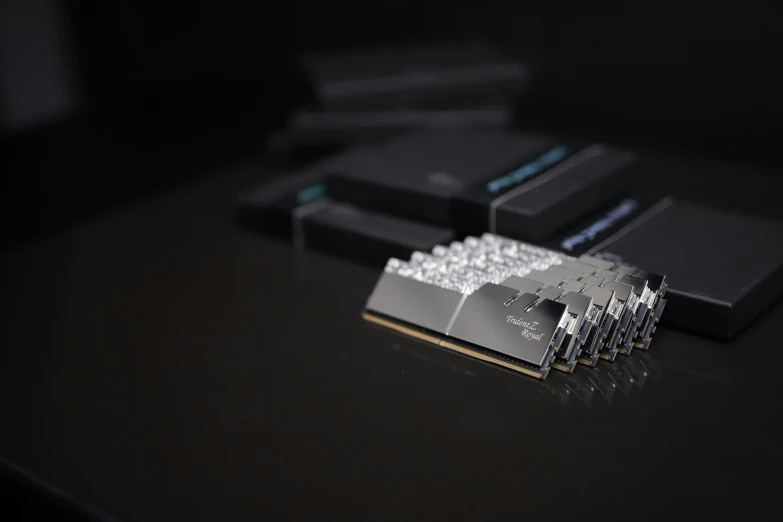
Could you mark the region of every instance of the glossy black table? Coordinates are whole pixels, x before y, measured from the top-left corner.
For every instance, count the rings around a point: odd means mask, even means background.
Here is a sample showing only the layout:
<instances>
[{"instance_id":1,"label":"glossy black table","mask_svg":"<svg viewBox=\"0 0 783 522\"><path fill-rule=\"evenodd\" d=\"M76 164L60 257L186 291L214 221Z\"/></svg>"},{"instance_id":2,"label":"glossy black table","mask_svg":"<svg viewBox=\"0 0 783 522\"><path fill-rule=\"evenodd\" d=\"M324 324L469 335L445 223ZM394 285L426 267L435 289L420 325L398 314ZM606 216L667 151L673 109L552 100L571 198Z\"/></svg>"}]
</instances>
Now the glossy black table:
<instances>
[{"instance_id":1,"label":"glossy black table","mask_svg":"<svg viewBox=\"0 0 783 522\"><path fill-rule=\"evenodd\" d=\"M572 376L554 371L544 383L367 326L359 315L379 271L242 232L233 223L233 197L237 190L272 173L264 161L251 161L221 170L180 189L123 209L44 241L4 254L7 273L0 352L0 458L98 511L121 520L248 520L275 519L470 520L516 519L546 512L627 519L670 510L750 511L775 501L781 461L779 337L783 306L774 307L732 343L724 344L660 327L650 349L593 370L580 366ZM641 185L719 206L779 217L780 179L768 172L652 153L645 154Z\"/></svg>"}]
</instances>

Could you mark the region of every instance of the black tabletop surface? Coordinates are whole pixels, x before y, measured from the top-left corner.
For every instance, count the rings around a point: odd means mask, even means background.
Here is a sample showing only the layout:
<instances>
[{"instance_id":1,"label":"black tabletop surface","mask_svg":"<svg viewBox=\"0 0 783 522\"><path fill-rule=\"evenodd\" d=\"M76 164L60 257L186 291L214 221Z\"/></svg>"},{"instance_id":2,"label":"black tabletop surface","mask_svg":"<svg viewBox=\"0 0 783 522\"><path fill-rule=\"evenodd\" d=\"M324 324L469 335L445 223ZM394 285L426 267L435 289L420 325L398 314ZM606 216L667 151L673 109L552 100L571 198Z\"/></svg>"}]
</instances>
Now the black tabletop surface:
<instances>
[{"instance_id":1,"label":"black tabletop surface","mask_svg":"<svg viewBox=\"0 0 783 522\"><path fill-rule=\"evenodd\" d=\"M783 306L774 307L729 345L660 327L651 348L593 370L580 366L572 376L555 372L544 382L485 365L366 325L359 315L379 271L243 232L233 223L234 195L241 188L272 174L272 167L260 160L219 170L180 189L122 209L53 237L4 254L8 279L3 298L5 322L0 339L0 458L119 520L258 520L262 519L483 520L520 518L544 512L625 519L672 509L746 512L774 501L781 460L779 349ZM646 152L640 184L685 198L781 219L779 178L742 167Z\"/></svg>"}]
</instances>

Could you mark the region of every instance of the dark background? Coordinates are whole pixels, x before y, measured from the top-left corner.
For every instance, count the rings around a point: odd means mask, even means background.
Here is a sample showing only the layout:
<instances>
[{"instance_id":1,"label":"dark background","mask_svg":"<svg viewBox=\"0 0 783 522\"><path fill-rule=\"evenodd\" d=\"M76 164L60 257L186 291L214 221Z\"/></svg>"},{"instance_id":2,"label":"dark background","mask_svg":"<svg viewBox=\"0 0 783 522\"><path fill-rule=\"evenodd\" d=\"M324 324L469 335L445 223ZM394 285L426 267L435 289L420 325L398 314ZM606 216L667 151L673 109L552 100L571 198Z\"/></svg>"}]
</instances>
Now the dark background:
<instances>
[{"instance_id":1,"label":"dark background","mask_svg":"<svg viewBox=\"0 0 783 522\"><path fill-rule=\"evenodd\" d=\"M5 207L25 220L8 229L7 238L23 239L194 175L204 166L258 148L264 134L279 126L302 92L292 67L299 52L328 49L356 49L362 46L478 36L530 64L536 76L535 87L522 108L520 122L527 127L676 149L721 159L779 167L781 162L776 146L782 130L780 33L780 3L754 1L721 5L705 2L538 2L490 0L458 3L430 0L299 2L206 2L7 0L1 8L2 50L0 125L7 184ZM149 162L165 162L170 176L150 175Z\"/></svg>"},{"instance_id":2,"label":"dark background","mask_svg":"<svg viewBox=\"0 0 783 522\"><path fill-rule=\"evenodd\" d=\"M303 94L292 66L300 52L479 36L529 64L536 75L535 87L519 111L522 126L566 134L579 134L650 148L662 148L715 160L767 166L770 178L782 167L779 146L783 122L781 67L783 63L780 2L599 2L559 1L539 2L487 0L476 2L408 0L305 2L204 2L5 0L0 3L0 168L4 172L4 245L16 245L136 199L158 193L207 171L210 166L259 151L265 134L278 127ZM18 480L0 472L0 492L16 498L19 504L40 506L30 519L39 519L63 506L43 502ZM762 176L753 178L760 192L766 190ZM197 221L189 234L203 234Z\"/></svg>"}]
</instances>

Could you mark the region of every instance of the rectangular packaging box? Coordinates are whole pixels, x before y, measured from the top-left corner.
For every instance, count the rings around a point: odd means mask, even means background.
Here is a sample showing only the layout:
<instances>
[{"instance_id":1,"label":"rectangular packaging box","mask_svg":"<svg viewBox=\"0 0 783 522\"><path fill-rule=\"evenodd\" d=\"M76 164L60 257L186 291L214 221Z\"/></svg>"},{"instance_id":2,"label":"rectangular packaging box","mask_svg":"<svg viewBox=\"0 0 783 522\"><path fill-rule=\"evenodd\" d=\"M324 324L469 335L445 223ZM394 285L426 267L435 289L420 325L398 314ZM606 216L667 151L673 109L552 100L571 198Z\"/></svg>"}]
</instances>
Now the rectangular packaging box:
<instances>
[{"instance_id":1,"label":"rectangular packaging box","mask_svg":"<svg viewBox=\"0 0 783 522\"><path fill-rule=\"evenodd\" d=\"M476 128L501 129L510 127L513 123L514 111L511 104L499 102L495 104L484 104L473 107L434 109L375 110L318 112L305 110L296 111L289 119L285 128L276 138L275 143L283 143L286 147L331 146L340 146L377 143L405 133L425 129L452 128Z\"/></svg>"},{"instance_id":2,"label":"rectangular packaging box","mask_svg":"<svg viewBox=\"0 0 783 522\"><path fill-rule=\"evenodd\" d=\"M461 233L479 234L486 231L529 241L539 241L613 198L625 188L632 175L633 154L596 143L557 139L547 136L500 131L460 130L431 130L409 134L377 147L373 153L331 168L328 182L329 192L335 199L361 205L384 212L454 228Z\"/></svg>"},{"instance_id":3,"label":"rectangular packaging box","mask_svg":"<svg viewBox=\"0 0 783 522\"><path fill-rule=\"evenodd\" d=\"M530 79L529 67L480 42L445 42L436 44L365 49L361 52L335 52L308 55L303 59L301 67L310 84L313 96L320 110L352 110L416 108L432 109L459 106L476 106L517 97L525 91Z\"/></svg>"},{"instance_id":4,"label":"rectangular packaging box","mask_svg":"<svg viewBox=\"0 0 783 522\"><path fill-rule=\"evenodd\" d=\"M662 323L703 335L726 340L735 336L774 303L783 294L783 224L769 220L710 208L665 198L656 203L630 195L546 243L550 247L574 255L587 253L641 267L652 272L666 274L669 287L666 297L668 302Z\"/></svg>"},{"instance_id":5,"label":"rectangular packaging box","mask_svg":"<svg viewBox=\"0 0 783 522\"><path fill-rule=\"evenodd\" d=\"M450 229L421 223L364 209L348 204L336 202L328 198L320 165L312 169L284 178L274 183L265 185L241 194L238 201L240 223L247 228L291 240L298 246L321 250L362 262L383 265L389 257L408 257L413 250L430 250L436 245L451 242L455 236Z\"/></svg>"}]
</instances>

